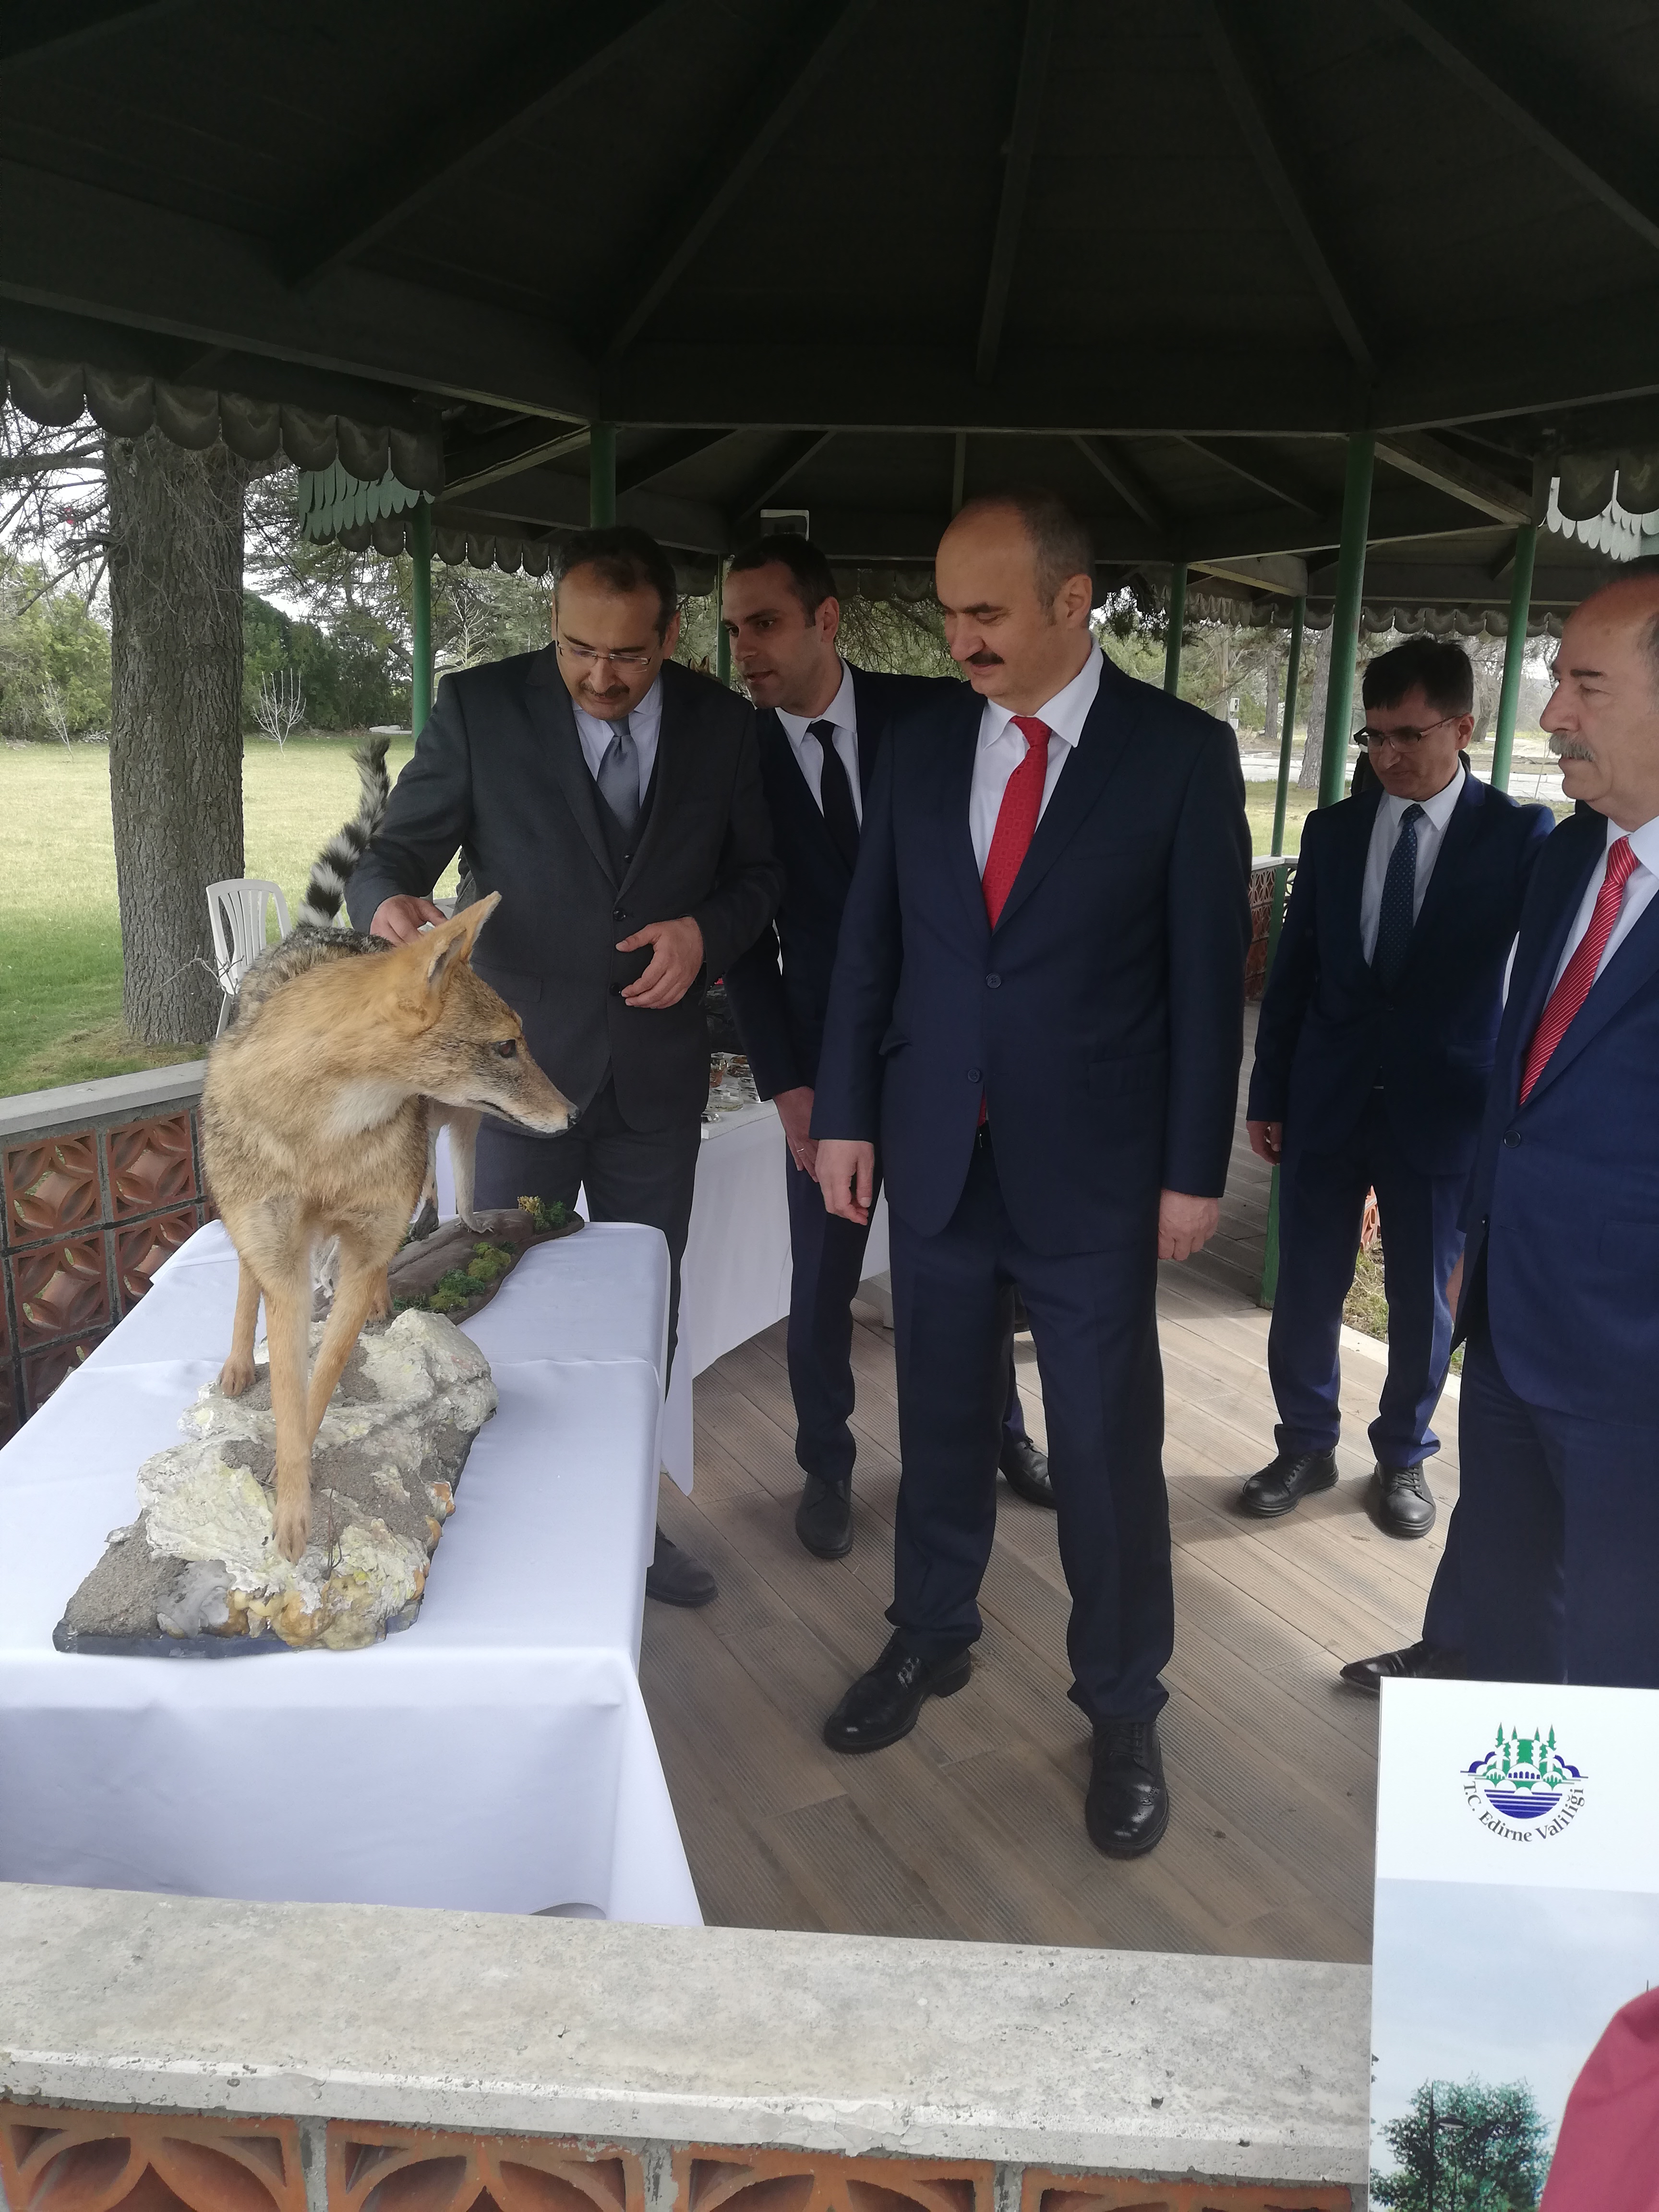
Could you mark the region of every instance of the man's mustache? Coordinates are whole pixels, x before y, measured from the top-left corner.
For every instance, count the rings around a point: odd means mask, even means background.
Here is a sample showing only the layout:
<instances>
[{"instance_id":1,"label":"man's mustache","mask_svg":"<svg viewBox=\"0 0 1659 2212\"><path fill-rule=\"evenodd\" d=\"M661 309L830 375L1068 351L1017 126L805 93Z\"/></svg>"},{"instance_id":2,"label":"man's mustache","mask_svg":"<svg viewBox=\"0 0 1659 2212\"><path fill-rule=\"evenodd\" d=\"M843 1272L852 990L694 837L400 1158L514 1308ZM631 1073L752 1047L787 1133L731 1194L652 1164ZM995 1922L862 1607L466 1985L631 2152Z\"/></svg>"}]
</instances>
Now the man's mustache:
<instances>
[{"instance_id":1,"label":"man's mustache","mask_svg":"<svg viewBox=\"0 0 1659 2212\"><path fill-rule=\"evenodd\" d=\"M1550 732L1548 736L1549 747L1559 759L1593 762L1595 757L1591 750L1582 740Z\"/></svg>"},{"instance_id":2,"label":"man's mustache","mask_svg":"<svg viewBox=\"0 0 1659 2212\"><path fill-rule=\"evenodd\" d=\"M982 667L1003 665L1003 658L987 648L982 648L968 656L967 665Z\"/></svg>"}]
</instances>

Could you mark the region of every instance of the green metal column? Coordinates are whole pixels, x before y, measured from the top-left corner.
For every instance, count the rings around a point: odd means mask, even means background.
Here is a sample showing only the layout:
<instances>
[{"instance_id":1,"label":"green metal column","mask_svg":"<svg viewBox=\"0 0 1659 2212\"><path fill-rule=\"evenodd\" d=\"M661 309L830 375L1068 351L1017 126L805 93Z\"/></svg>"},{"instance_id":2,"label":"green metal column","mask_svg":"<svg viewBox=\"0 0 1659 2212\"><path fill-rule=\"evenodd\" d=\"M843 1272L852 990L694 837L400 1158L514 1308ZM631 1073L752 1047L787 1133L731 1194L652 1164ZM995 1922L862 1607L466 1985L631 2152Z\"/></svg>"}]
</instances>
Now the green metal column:
<instances>
[{"instance_id":1,"label":"green metal column","mask_svg":"<svg viewBox=\"0 0 1659 2212\"><path fill-rule=\"evenodd\" d=\"M723 559L717 561L714 592L715 645L714 665L715 673L720 684L729 685L731 675L731 641L723 620L723 586L726 564Z\"/></svg>"},{"instance_id":2,"label":"green metal column","mask_svg":"<svg viewBox=\"0 0 1659 2212\"><path fill-rule=\"evenodd\" d=\"M1171 572L1169 617L1164 684L1165 693L1175 694L1178 689L1188 578L1188 562L1183 560L1175 563Z\"/></svg>"},{"instance_id":3,"label":"green metal column","mask_svg":"<svg viewBox=\"0 0 1659 2212\"><path fill-rule=\"evenodd\" d=\"M590 431L590 527L601 528L616 524L616 425L606 422L594 422Z\"/></svg>"},{"instance_id":4,"label":"green metal column","mask_svg":"<svg viewBox=\"0 0 1659 2212\"><path fill-rule=\"evenodd\" d=\"M1349 436L1337 580L1334 608L1328 696L1322 753L1319 803L1322 808L1337 803L1344 796L1360 607L1363 591L1375 442L1370 434L1356 432Z\"/></svg>"},{"instance_id":5,"label":"green metal column","mask_svg":"<svg viewBox=\"0 0 1659 2212\"><path fill-rule=\"evenodd\" d=\"M1285 703L1271 850L1275 858L1283 853L1288 791L1306 606L1305 596L1298 596L1294 602L1285 679Z\"/></svg>"},{"instance_id":6,"label":"green metal column","mask_svg":"<svg viewBox=\"0 0 1659 2212\"><path fill-rule=\"evenodd\" d=\"M1522 524L1516 530L1511 594L1491 775L1492 787L1504 793L1508 791L1519 691L1522 671L1538 531L1536 524Z\"/></svg>"},{"instance_id":7,"label":"green metal column","mask_svg":"<svg viewBox=\"0 0 1659 2212\"><path fill-rule=\"evenodd\" d=\"M429 716L433 702L432 575L432 506L423 496L411 513L410 533L412 574L411 730L417 738Z\"/></svg>"}]
</instances>

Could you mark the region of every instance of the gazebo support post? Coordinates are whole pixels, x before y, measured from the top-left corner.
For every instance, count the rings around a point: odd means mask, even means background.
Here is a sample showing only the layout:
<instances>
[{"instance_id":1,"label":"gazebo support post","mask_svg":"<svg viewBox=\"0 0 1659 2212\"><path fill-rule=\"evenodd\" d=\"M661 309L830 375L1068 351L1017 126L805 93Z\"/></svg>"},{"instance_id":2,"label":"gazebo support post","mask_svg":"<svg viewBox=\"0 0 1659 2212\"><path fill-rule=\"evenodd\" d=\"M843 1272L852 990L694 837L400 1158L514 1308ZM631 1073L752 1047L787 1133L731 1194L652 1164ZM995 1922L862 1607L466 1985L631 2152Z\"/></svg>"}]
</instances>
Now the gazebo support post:
<instances>
[{"instance_id":1,"label":"gazebo support post","mask_svg":"<svg viewBox=\"0 0 1659 2212\"><path fill-rule=\"evenodd\" d=\"M1167 694L1175 694L1178 690L1188 568L1186 560L1180 560L1172 566L1170 590L1169 622L1163 687Z\"/></svg>"},{"instance_id":2,"label":"gazebo support post","mask_svg":"<svg viewBox=\"0 0 1659 2212\"><path fill-rule=\"evenodd\" d=\"M1512 584L1490 781L1494 789L1508 792L1520 685L1522 672L1538 531L1536 524L1524 523L1516 528Z\"/></svg>"},{"instance_id":3,"label":"gazebo support post","mask_svg":"<svg viewBox=\"0 0 1659 2212\"><path fill-rule=\"evenodd\" d=\"M434 673L432 616L432 505L424 496L417 501L410 518L410 543L411 562L411 731L417 738L429 716L433 704Z\"/></svg>"},{"instance_id":4,"label":"gazebo support post","mask_svg":"<svg viewBox=\"0 0 1659 2212\"><path fill-rule=\"evenodd\" d=\"M723 588L726 564L722 558L716 562L714 592L714 621L715 631L714 670L718 680L724 685L729 686L731 676L731 640L723 621Z\"/></svg>"},{"instance_id":5,"label":"gazebo support post","mask_svg":"<svg viewBox=\"0 0 1659 2212\"><path fill-rule=\"evenodd\" d=\"M606 422L595 422L591 427L589 453L590 502L590 526L597 529L615 525L617 503L616 425Z\"/></svg>"},{"instance_id":6,"label":"gazebo support post","mask_svg":"<svg viewBox=\"0 0 1659 2212\"><path fill-rule=\"evenodd\" d=\"M1285 682L1285 692L1271 854L1275 862L1270 905L1266 973L1270 975L1282 926L1288 870L1282 860L1297 698L1306 610L1305 595L1294 600ZM1272 1170L1263 1266L1258 1295L1258 1304L1270 1309L1275 1300L1279 1258L1279 1170Z\"/></svg>"},{"instance_id":7,"label":"gazebo support post","mask_svg":"<svg viewBox=\"0 0 1659 2212\"><path fill-rule=\"evenodd\" d=\"M1327 702L1320 767L1320 807L1337 804L1344 794L1360 610L1363 591L1375 446L1370 433L1356 432L1349 435L1337 579L1334 606Z\"/></svg>"}]
</instances>

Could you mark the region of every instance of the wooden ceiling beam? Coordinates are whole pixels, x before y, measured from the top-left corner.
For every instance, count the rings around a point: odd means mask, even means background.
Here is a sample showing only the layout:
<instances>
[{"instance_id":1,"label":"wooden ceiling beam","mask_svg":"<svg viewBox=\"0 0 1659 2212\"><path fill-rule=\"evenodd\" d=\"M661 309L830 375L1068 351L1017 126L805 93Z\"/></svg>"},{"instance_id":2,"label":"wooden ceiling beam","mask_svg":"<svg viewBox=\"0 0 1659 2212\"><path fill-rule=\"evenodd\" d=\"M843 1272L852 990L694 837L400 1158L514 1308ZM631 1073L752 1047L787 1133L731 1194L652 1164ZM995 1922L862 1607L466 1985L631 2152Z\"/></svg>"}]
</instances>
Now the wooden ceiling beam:
<instances>
[{"instance_id":1,"label":"wooden ceiling beam","mask_svg":"<svg viewBox=\"0 0 1659 2212\"><path fill-rule=\"evenodd\" d=\"M1531 519L1531 488L1520 489L1493 471L1468 459L1430 434L1420 432L1380 432L1376 439L1376 459L1477 510L1492 520L1515 526Z\"/></svg>"},{"instance_id":2,"label":"wooden ceiling beam","mask_svg":"<svg viewBox=\"0 0 1659 2212\"><path fill-rule=\"evenodd\" d=\"M1158 495L1118 441L1085 434L1073 434L1071 442L1141 520L1163 535L1170 531L1170 518Z\"/></svg>"},{"instance_id":3,"label":"wooden ceiling beam","mask_svg":"<svg viewBox=\"0 0 1659 2212\"><path fill-rule=\"evenodd\" d=\"M1241 132L1283 222L1340 337L1358 368L1369 379L1375 372L1375 356L1333 255L1311 211L1316 198L1294 152L1295 135L1279 113L1279 99L1255 51L1245 12L1237 0L1203 0L1203 30L1211 60Z\"/></svg>"},{"instance_id":4,"label":"wooden ceiling beam","mask_svg":"<svg viewBox=\"0 0 1659 2212\"><path fill-rule=\"evenodd\" d=\"M795 118L805 100L845 48L849 37L873 5L873 0L841 0L826 9L821 0L799 7L755 81L735 121L718 132L718 149L689 187L672 197L675 215L661 227L668 242L651 255L623 289L624 304L617 316L605 352L609 359L624 352Z\"/></svg>"},{"instance_id":5,"label":"wooden ceiling beam","mask_svg":"<svg viewBox=\"0 0 1659 2212\"><path fill-rule=\"evenodd\" d=\"M88 44L108 33L155 21L191 3L191 0L62 0L49 10L35 0L12 0L0 10L0 65L21 60L36 60Z\"/></svg>"},{"instance_id":6,"label":"wooden ceiling beam","mask_svg":"<svg viewBox=\"0 0 1659 2212\"><path fill-rule=\"evenodd\" d=\"M693 429L658 439L647 449L617 465L616 487L618 497L652 482L670 471L725 442L733 434L729 430Z\"/></svg>"},{"instance_id":7,"label":"wooden ceiling beam","mask_svg":"<svg viewBox=\"0 0 1659 2212\"><path fill-rule=\"evenodd\" d=\"M991 382L995 371L1038 139L1042 109L1059 0L1028 0L996 223L990 253L975 358L975 375L981 384Z\"/></svg>"},{"instance_id":8,"label":"wooden ceiling beam","mask_svg":"<svg viewBox=\"0 0 1659 2212\"><path fill-rule=\"evenodd\" d=\"M1650 247L1659 247L1659 197L1653 189L1656 149L1632 142L1629 134L1596 113L1596 103L1565 85L1557 63L1519 52L1514 33L1483 21L1479 49L1445 6L1431 0L1377 0L1383 13L1443 68Z\"/></svg>"},{"instance_id":9,"label":"wooden ceiling beam","mask_svg":"<svg viewBox=\"0 0 1659 2212\"><path fill-rule=\"evenodd\" d=\"M1287 476L1269 476L1240 459L1230 442L1182 435L1177 441L1191 450L1224 467L1259 490L1305 514L1318 513L1318 504L1301 488L1293 489Z\"/></svg>"},{"instance_id":10,"label":"wooden ceiling beam","mask_svg":"<svg viewBox=\"0 0 1659 2212\"><path fill-rule=\"evenodd\" d=\"M830 443L835 431L811 431L794 436L785 452L774 457L765 471L750 478L749 484L728 507L734 523L740 524L757 515L763 506L775 495L805 464Z\"/></svg>"},{"instance_id":11,"label":"wooden ceiling beam","mask_svg":"<svg viewBox=\"0 0 1659 2212\"><path fill-rule=\"evenodd\" d=\"M307 219L295 224L278 252L291 282L306 285L361 254L476 162L587 88L599 76L657 33L685 0L584 0L579 9L558 9L539 40L503 58L476 83L406 125L375 159L331 181Z\"/></svg>"},{"instance_id":12,"label":"wooden ceiling beam","mask_svg":"<svg viewBox=\"0 0 1659 2212\"><path fill-rule=\"evenodd\" d=\"M586 425L575 429L533 418L528 422L459 442L445 451L445 497L471 496L488 487L586 447L591 434Z\"/></svg>"}]
</instances>

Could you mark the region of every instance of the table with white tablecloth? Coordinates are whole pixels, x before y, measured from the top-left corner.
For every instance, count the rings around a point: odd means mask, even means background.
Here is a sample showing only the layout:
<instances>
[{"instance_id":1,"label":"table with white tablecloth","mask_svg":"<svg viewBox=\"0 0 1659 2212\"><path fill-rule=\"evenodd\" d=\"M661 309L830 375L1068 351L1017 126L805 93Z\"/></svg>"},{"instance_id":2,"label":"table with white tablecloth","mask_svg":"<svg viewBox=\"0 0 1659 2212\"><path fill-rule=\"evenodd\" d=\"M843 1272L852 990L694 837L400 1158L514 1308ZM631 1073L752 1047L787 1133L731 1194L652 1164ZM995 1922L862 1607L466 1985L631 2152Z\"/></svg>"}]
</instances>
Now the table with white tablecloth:
<instances>
[{"instance_id":1,"label":"table with white tablecloth","mask_svg":"<svg viewBox=\"0 0 1659 2212\"><path fill-rule=\"evenodd\" d=\"M764 1101L716 1116L703 1125L693 1208L683 1267L678 1337L662 1433L662 1465L683 1491L691 1492L693 1468L693 1381L720 1357L788 1315L791 1270L785 1141L775 1106ZM884 1193L876 1207L863 1269L866 1279L888 1269L887 1207ZM454 1208L446 1138L439 1144L438 1208L447 1218Z\"/></svg>"},{"instance_id":2,"label":"table with white tablecloth","mask_svg":"<svg viewBox=\"0 0 1659 2212\"><path fill-rule=\"evenodd\" d=\"M160 1269L147 1296L0 1454L0 1879L131 1887L264 1899L389 1903L698 1924L700 1913L635 1674L660 1451L668 1269L661 1236L641 1227L602 1226L532 1249L467 1331L491 1360L500 1407L474 1442L414 1626L359 1652L250 1650L236 1656L123 1658L57 1652L52 1630L112 1528L134 1518L137 1465L177 1439L179 1417L228 1351L236 1265L222 1227L210 1224Z\"/></svg>"}]
</instances>

